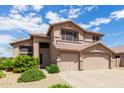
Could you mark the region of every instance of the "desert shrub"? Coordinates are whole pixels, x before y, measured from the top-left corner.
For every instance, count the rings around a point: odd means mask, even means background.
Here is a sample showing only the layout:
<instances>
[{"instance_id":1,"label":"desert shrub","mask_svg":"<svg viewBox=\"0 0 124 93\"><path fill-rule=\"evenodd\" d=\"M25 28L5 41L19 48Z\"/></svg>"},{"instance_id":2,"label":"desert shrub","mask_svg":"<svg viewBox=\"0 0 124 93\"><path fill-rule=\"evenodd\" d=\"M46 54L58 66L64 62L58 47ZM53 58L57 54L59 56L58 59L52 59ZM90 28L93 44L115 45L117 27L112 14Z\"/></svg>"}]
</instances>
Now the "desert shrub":
<instances>
[{"instance_id":1,"label":"desert shrub","mask_svg":"<svg viewBox=\"0 0 124 93\"><path fill-rule=\"evenodd\" d=\"M55 84L48 87L49 88L72 88L72 86L71 85L63 84Z\"/></svg>"},{"instance_id":2,"label":"desert shrub","mask_svg":"<svg viewBox=\"0 0 124 93\"><path fill-rule=\"evenodd\" d=\"M0 70L0 78L2 78L6 77L6 74L4 73Z\"/></svg>"},{"instance_id":3,"label":"desert shrub","mask_svg":"<svg viewBox=\"0 0 124 93\"><path fill-rule=\"evenodd\" d=\"M34 68L38 68L38 59L35 58L27 55L21 55L17 57L14 59L14 67L13 71L17 73L21 73L27 70Z\"/></svg>"},{"instance_id":4,"label":"desert shrub","mask_svg":"<svg viewBox=\"0 0 124 93\"><path fill-rule=\"evenodd\" d=\"M46 76L41 70L35 69L30 69L22 73L22 75L18 78L17 82L27 82L36 81L46 78Z\"/></svg>"},{"instance_id":5,"label":"desert shrub","mask_svg":"<svg viewBox=\"0 0 124 93\"><path fill-rule=\"evenodd\" d=\"M52 64L47 66L46 67L46 71L47 69L48 73L58 73L60 71L58 66L56 64Z\"/></svg>"},{"instance_id":6,"label":"desert shrub","mask_svg":"<svg viewBox=\"0 0 124 93\"><path fill-rule=\"evenodd\" d=\"M12 58L9 58L5 60L4 65L7 71L12 71L12 70L14 67L14 63Z\"/></svg>"}]
</instances>

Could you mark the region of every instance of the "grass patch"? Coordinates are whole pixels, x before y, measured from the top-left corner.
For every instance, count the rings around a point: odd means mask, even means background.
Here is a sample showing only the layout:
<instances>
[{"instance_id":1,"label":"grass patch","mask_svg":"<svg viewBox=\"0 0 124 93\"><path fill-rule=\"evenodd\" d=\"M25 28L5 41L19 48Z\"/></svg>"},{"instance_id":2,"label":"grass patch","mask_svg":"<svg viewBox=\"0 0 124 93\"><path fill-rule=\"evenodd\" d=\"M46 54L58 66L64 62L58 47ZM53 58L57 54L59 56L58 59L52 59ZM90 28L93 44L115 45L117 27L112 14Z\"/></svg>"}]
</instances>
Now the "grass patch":
<instances>
[{"instance_id":1,"label":"grass patch","mask_svg":"<svg viewBox=\"0 0 124 93\"><path fill-rule=\"evenodd\" d=\"M72 88L72 86L67 84L54 84L48 87L49 88Z\"/></svg>"}]
</instances>

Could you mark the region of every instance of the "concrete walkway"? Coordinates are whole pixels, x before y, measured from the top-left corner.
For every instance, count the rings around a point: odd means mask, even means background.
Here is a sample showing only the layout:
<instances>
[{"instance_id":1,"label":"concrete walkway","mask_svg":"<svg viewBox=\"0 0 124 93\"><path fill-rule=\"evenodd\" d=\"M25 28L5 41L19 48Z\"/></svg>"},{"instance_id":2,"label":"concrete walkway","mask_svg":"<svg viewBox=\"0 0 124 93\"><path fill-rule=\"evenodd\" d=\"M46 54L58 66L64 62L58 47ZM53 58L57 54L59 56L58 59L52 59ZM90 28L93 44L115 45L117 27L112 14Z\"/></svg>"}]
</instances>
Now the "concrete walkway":
<instances>
[{"instance_id":1,"label":"concrete walkway","mask_svg":"<svg viewBox=\"0 0 124 93\"><path fill-rule=\"evenodd\" d=\"M105 69L103 70L95 70L79 71L73 71L61 72L59 75L68 82L74 87L81 88L81 87L84 88L124 88L124 69Z\"/></svg>"}]
</instances>

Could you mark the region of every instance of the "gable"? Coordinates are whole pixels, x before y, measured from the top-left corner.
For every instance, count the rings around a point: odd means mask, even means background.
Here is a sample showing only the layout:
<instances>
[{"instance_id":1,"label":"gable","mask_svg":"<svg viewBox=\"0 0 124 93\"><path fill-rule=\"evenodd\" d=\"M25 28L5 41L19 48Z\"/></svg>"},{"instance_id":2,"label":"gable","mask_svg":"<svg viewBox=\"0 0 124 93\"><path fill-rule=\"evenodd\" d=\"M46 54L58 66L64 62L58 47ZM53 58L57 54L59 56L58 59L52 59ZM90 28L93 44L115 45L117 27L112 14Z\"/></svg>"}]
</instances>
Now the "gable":
<instances>
[{"instance_id":1,"label":"gable","mask_svg":"<svg viewBox=\"0 0 124 93\"><path fill-rule=\"evenodd\" d=\"M70 22L67 23L66 23L54 26L52 30L55 31L64 30L68 30L81 33L83 34L85 32L80 29L74 24Z\"/></svg>"},{"instance_id":2,"label":"gable","mask_svg":"<svg viewBox=\"0 0 124 93\"><path fill-rule=\"evenodd\" d=\"M72 29L84 32L85 33L97 35L104 36L104 34L96 32L88 31L82 28L78 25L75 23L71 21L63 21L65 22L61 22L50 25L48 31L47 35L48 35L52 32L50 31L54 31L53 28L61 28Z\"/></svg>"},{"instance_id":3,"label":"gable","mask_svg":"<svg viewBox=\"0 0 124 93\"><path fill-rule=\"evenodd\" d=\"M113 54L114 52L106 46L100 43L99 43L92 45L82 50L84 52L92 52L90 53L97 52L106 53Z\"/></svg>"}]
</instances>

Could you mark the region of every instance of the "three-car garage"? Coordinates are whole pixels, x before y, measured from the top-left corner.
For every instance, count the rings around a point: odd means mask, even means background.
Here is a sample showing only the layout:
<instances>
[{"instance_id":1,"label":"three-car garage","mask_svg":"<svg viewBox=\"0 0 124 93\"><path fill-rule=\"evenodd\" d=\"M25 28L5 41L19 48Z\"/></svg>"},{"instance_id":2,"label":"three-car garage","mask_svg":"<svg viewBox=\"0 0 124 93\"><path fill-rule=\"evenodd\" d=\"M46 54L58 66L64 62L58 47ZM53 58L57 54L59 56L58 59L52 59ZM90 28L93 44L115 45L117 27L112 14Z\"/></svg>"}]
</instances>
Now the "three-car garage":
<instances>
[{"instance_id":1,"label":"three-car garage","mask_svg":"<svg viewBox=\"0 0 124 93\"><path fill-rule=\"evenodd\" d=\"M84 70L88 70L103 69L107 69L111 68L111 61L112 55L112 51L108 49L100 44L98 45L93 46L88 49L84 50L86 51L74 52L71 51L67 52L68 51L64 52L65 51L60 52L60 56L61 60L59 63L60 70L63 71L73 71Z\"/></svg>"}]
</instances>

